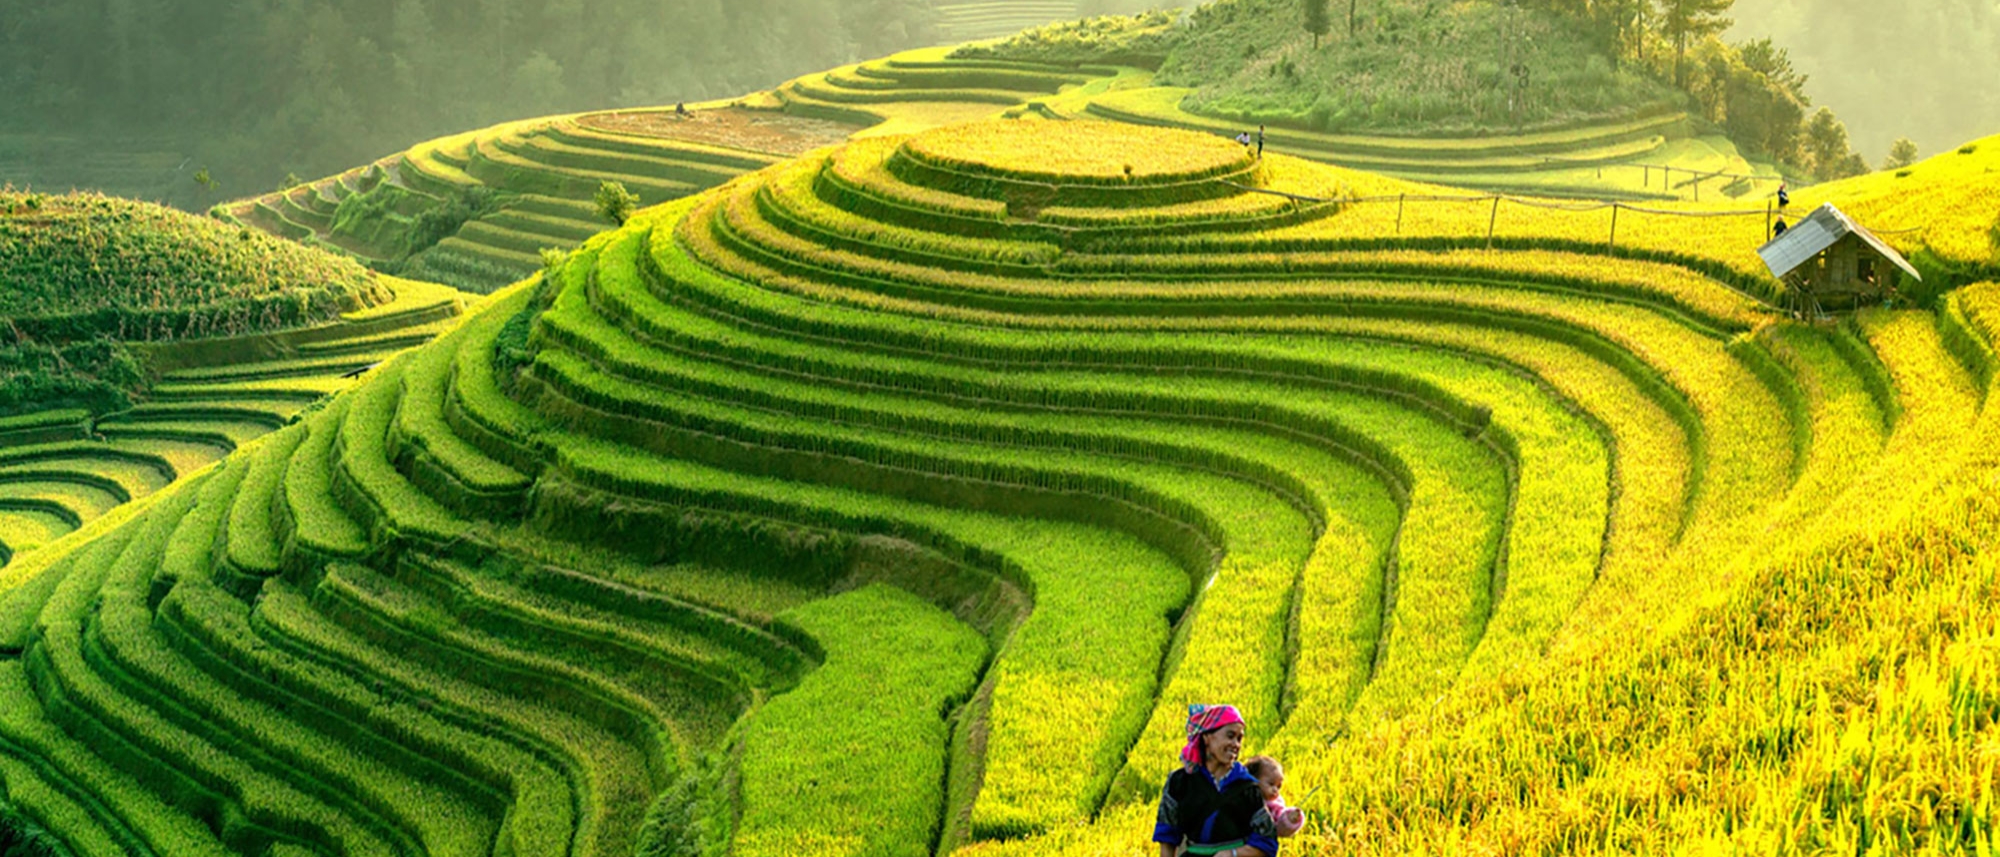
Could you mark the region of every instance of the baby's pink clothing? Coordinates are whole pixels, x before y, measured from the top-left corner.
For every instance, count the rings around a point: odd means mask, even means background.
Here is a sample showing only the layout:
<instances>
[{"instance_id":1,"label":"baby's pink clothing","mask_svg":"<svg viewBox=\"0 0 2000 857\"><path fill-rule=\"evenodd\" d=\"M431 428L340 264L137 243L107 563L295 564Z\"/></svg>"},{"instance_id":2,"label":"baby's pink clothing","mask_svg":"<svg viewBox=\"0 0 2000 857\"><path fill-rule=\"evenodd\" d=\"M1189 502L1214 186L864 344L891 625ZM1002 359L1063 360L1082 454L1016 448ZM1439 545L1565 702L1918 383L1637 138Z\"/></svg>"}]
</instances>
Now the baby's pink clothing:
<instances>
[{"instance_id":1,"label":"baby's pink clothing","mask_svg":"<svg viewBox=\"0 0 2000 857\"><path fill-rule=\"evenodd\" d=\"M1298 832L1303 826L1303 813L1301 809L1286 806L1281 796L1266 802L1266 810L1276 826L1276 835L1280 837L1289 837Z\"/></svg>"}]
</instances>

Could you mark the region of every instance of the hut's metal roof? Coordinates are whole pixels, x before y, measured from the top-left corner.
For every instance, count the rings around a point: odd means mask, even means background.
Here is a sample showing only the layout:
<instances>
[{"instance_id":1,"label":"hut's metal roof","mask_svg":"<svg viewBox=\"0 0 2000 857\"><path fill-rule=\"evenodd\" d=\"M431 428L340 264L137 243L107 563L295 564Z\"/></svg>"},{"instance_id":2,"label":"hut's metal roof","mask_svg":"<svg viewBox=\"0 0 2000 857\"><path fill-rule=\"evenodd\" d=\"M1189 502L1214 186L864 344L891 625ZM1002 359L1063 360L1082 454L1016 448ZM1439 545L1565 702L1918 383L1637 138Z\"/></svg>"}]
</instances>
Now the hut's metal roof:
<instances>
[{"instance_id":1,"label":"hut's metal roof","mask_svg":"<svg viewBox=\"0 0 2000 857\"><path fill-rule=\"evenodd\" d=\"M1775 278L1781 279L1848 235L1853 234L1914 278L1922 280L1920 273L1899 253L1876 236L1849 218L1830 203L1826 203L1758 251Z\"/></svg>"}]
</instances>

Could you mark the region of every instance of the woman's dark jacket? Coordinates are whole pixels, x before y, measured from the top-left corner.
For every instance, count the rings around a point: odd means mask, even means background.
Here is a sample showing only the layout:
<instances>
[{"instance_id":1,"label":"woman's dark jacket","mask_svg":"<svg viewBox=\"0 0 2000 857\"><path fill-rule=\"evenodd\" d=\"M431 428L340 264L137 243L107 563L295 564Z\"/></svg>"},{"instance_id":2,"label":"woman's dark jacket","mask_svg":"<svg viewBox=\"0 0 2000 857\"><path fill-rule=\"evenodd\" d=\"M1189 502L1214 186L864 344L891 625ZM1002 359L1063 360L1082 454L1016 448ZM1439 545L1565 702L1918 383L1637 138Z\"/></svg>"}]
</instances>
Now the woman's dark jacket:
<instances>
[{"instance_id":1,"label":"woman's dark jacket","mask_svg":"<svg viewBox=\"0 0 2000 857\"><path fill-rule=\"evenodd\" d=\"M1258 783L1241 764L1235 764L1218 783L1205 767L1184 767L1170 774L1163 790L1153 841L1174 845L1187 844L1217 844L1243 840L1244 845L1257 848L1274 857L1279 852L1275 824L1268 814Z\"/></svg>"}]
</instances>

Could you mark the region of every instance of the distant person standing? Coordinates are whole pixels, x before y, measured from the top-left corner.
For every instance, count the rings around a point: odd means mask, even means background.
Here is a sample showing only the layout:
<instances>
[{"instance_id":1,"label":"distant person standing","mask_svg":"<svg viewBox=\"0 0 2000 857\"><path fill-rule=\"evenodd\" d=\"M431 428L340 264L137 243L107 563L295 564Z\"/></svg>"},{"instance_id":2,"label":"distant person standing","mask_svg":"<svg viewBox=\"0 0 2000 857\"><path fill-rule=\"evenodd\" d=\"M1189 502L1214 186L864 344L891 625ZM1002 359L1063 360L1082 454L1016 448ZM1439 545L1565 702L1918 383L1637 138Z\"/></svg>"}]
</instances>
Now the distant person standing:
<instances>
[{"instance_id":1,"label":"distant person standing","mask_svg":"<svg viewBox=\"0 0 2000 857\"><path fill-rule=\"evenodd\" d=\"M1266 133L1264 125L1260 124L1255 140L1256 142L1257 158L1261 159L1264 150Z\"/></svg>"},{"instance_id":2,"label":"distant person standing","mask_svg":"<svg viewBox=\"0 0 2000 857\"><path fill-rule=\"evenodd\" d=\"M1782 183L1777 192L1777 201L1778 207L1781 211L1789 205L1790 199L1786 185Z\"/></svg>"}]
</instances>

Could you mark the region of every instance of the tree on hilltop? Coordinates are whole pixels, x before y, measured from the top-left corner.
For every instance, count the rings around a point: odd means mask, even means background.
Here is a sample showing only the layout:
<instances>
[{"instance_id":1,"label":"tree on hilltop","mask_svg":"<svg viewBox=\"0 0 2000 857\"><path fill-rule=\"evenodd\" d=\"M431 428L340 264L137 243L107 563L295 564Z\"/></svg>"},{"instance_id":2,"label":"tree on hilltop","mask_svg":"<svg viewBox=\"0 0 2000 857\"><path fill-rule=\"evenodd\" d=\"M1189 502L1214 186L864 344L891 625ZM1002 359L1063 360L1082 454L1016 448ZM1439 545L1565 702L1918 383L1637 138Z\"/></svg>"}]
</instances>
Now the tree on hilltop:
<instances>
[{"instance_id":1,"label":"tree on hilltop","mask_svg":"<svg viewBox=\"0 0 2000 857\"><path fill-rule=\"evenodd\" d=\"M1314 49L1320 48L1321 39L1330 32L1330 19L1329 0L1303 0L1304 8L1304 29L1314 36Z\"/></svg>"},{"instance_id":2,"label":"tree on hilltop","mask_svg":"<svg viewBox=\"0 0 2000 857\"><path fill-rule=\"evenodd\" d=\"M1884 170L1901 169L1913 165L1918 159L1920 154L1917 145L1909 137L1901 137L1894 142L1884 163Z\"/></svg>"},{"instance_id":3,"label":"tree on hilltop","mask_svg":"<svg viewBox=\"0 0 2000 857\"><path fill-rule=\"evenodd\" d=\"M1778 47L1770 37L1743 43L1737 47L1743 65L1764 76L1771 83L1783 89L1803 104L1810 105L1810 100L1804 93L1809 77L1798 72L1787 49Z\"/></svg>"},{"instance_id":4,"label":"tree on hilltop","mask_svg":"<svg viewBox=\"0 0 2000 857\"><path fill-rule=\"evenodd\" d=\"M1821 107L1807 122L1804 128L1804 149L1815 177L1823 181L1829 181L1868 172L1867 164L1851 148L1847 129L1829 108Z\"/></svg>"},{"instance_id":5,"label":"tree on hilltop","mask_svg":"<svg viewBox=\"0 0 2000 857\"><path fill-rule=\"evenodd\" d=\"M1718 101L1702 100L1709 116L1718 116L1725 131L1745 152L1795 164L1801 163L1801 134L1810 101L1802 91L1804 78L1791 70L1790 60L1783 50L1772 48L1768 39L1731 48L1724 46L1710 52L1710 59L1701 70L1711 78L1709 86L1697 88ZM1710 39L1707 46L1719 46L1719 40Z\"/></svg>"},{"instance_id":6,"label":"tree on hilltop","mask_svg":"<svg viewBox=\"0 0 2000 857\"><path fill-rule=\"evenodd\" d=\"M1676 52L1674 84L1682 89L1686 87L1685 59L1689 43L1722 32L1732 25L1734 21L1722 15L1734 6L1734 0L1660 0L1660 24L1663 35L1674 44Z\"/></svg>"},{"instance_id":7,"label":"tree on hilltop","mask_svg":"<svg viewBox=\"0 0 2000 857\"><path fill-rule=\"evenodd\" d=\"M1589 5L1588 18L1591 30L1598 40L1602 48L1611 58L1615 68L1622 66L1626 52L1625 47L1628 42L1643 44L1644 34L1643 12L1647 0L1598 0Z\"/></svg>"}]
</instances>

